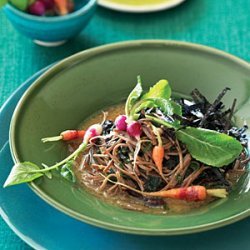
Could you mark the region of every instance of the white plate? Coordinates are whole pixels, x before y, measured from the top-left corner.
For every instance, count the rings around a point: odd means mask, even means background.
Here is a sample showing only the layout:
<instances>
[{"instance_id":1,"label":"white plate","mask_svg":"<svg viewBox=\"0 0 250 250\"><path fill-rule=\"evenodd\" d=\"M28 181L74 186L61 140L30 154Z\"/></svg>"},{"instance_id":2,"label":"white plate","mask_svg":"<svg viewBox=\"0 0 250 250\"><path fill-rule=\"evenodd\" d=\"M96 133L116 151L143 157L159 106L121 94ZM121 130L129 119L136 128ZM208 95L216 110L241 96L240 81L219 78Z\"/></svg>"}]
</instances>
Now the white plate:
<instances>
[{"instance_id":1,"label":"white plate","mask_svg":"<svg viewBox=\"0 0 250 250\"><path fill-rule=\"evenodd\" d=\"M150 12L154 12L172 8L180 4L186 0L165 0L165 2L152 4L147 4L135 6L135 5L115 3L110 0L99 0L98 3L101 6L114 10L124 12L143 13Z\"/></svg>"}]
</instances>

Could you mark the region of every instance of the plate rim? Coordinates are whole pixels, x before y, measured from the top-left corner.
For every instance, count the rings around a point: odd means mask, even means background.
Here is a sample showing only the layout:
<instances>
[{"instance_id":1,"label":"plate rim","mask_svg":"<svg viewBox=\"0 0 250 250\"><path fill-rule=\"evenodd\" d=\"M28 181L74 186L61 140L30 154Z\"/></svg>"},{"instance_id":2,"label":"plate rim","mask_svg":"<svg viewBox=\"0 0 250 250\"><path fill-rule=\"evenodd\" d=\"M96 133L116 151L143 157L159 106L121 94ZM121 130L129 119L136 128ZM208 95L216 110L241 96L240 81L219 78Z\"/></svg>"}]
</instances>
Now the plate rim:
<instances>
[{"instance_id":1,"label":"plate rim","mask_svg":"<svg viewBox=\"0 0 250 250\"><path fill-rule=\"evenodd\" d=\"M121 12L136 13L147 13L160 11L165 10L176 7L177 6L186 1L187 0L172 0L164 3L152 4L146 4L142 6L132 6L128 4L122 4L109 2L108 0L100 0L96 3L101 6L108 9Z\"/></svg>"},{"instance_id":2,"label":"plate rim","mask_svg":"<svg viewBox=\"0 0 250 250\"><path fill-rule=\"evenodd\" d=\"M11 105L13 105L12 101L15 96L18 95L24 88L24 92L25 92L32 82L36 79L44 72L54 64L51 64L39 70L24 81L14 90L4 102L2 106L0 108L0 120L3 116L4 119L4 114L2 113L6 112L6 110L10 109ZM40 250L44 250L44 248L25 235L17 228L15 226L9 219L2 207L0 205L0 214L3 220L12 231L23 241L29 246L35 249ZM5 142L1 143L0 148L1 153L3 152L6 147L10 147L9 143L9 139L8 138ZM11 124L8 124L8 128L9 126Z\"/></svg>"},{"instance_id":3,"label":"plate rim","mask_svg":"<svg viewBox=\"0 0 250 250\"><path fill-rule=\"evenodd\" d=\"M29 234L24 234L22 230L21 230L14 224L13 224L9 218L13 218L8 216L7 210L5 211L2 210L0 205L0 215L2 215L3 220L4 220L13 232L25 242L33 248L38 250L42 250L47 249L43 244L39 244L36 239L31 238L30 239ZM9 140L7 140L2 147L2 149L7 145L9 149L8 141ZM48 204L46 202L46 206L50 207L51 210L53 208ZM31 192L35 195L32 190L31 191L28 187L27 191ZM207 237L203 234L202 233L201 237L205 238ZM74 223L81 222L77 220L76 219ZM56 210L55 212L57 213L61 213L61 212ZM6 107L9 107L9 104L6 103ZM214 232L215 234L215 231L211 231L207 233ZM0 113L0 118L2 115L2 113ZM223 227L223 230L228 230L229 229L224 229ZM22 85L19 86L23 86L24 82ZM42 200L39 202L43 202ZM3 152L2 153L5 151L3 149ZM10 124L6 125L9 126L9 125ZM11 157L10 154L9 157ZM26 88L28 87L27 85ZM12 104L12 99L11 102ZM15 102L15 104L14 107L16 104ZM222 229L218 229L221 230L222 230Z\"/></svg>"},{"instance_id":4,"label":"plate rim","mask_svg":"<svg viewBox=\"0 0 250 250\"><path fill-rule=\"evenodd\" d=\"M170 46L179 48L181 47L201 51L228 59L238 64L245 69L250 70L250 64L242 59L241 59L226 52L210 47L198 44L186 42L182 42L173 40L137 40L135 41L129 41L114 43L93 48L75 54L62 60L54 65L37 78L25 92L15 108L11 121L9 136L10 148L12 157L15 163L19 162L18 155L15 146L14 140L15 134L14 125L20 109L25 101L36 87L40 85L52 72L55 74L69 65L75 64L82 60L82 57L88 58L89 57L110 51L127 48L145 46L161 46L168 47ZM200 225L199 226L185 227L174 229L145 229L118 225L101 221L84 215L73 210L65 206L54 200L46 194L33 182L28 184L33 191L41 198L54 207L64 213L74 218L89 224L114 231L140 235L181 235L205 231L227 225L247 217L250 216L250 208L240 213L218 221Z\"/></svg>"}]
</instances>

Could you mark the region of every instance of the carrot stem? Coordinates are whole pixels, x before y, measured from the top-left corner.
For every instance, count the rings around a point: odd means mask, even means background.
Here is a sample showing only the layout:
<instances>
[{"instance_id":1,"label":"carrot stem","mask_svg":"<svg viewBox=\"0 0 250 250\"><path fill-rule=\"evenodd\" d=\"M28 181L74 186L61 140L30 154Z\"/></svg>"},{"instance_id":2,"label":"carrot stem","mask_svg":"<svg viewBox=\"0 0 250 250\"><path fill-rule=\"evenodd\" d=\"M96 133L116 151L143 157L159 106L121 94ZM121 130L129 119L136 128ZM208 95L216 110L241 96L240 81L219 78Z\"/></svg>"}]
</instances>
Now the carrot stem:
<instances>
[{"instance_id":1,"label":"carrot stem","mask_svg":"<svg viewBox=\"0 0 250 250\"><path fill-rule=\"evenodd\" d=\"M229 193L225 190L227 189L208 189L207 192L208 195L220 198L226 198L228 194Z\"/></svg>"},{"instance_id":2,"label":"carrot stem","mask_svg":"<svg viewBox=\"0 0 250 250\"><path fill-rule=\"evenodd\" d=\"M153 131L156 136L157 136L158 144L160 146L162 146L162 141L159 130L154 126L152 124Z\"/></svg>"},{"instance_id":3,"label":"carrot stem","mask_svg":"<svg viewBox=\"0 0 250 250\"><path fill-rule=\"evenodd\" d=\"M43 138L41 140L43 143L57 141L64 139L63 138L60 134L60 136L49 137Z\"/></svg>"}]
</instances>

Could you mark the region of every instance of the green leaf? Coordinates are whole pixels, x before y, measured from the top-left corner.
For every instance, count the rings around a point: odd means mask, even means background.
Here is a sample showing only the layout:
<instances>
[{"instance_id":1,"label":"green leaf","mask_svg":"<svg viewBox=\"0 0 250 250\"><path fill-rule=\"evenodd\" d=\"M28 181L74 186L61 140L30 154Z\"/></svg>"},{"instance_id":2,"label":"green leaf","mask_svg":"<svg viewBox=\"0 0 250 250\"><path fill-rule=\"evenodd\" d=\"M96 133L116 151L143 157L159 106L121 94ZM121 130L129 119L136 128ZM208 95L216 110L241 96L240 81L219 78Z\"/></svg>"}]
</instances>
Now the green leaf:
<instances>
[{"instance_id":1,"label":"green leaf","mask_svg":"<svg viewBox=\"0 0 250 250\"><path fill-rule=\"evenodd\" d=\"M138 82L134 89L132 91L129 95L126 102L125 107L125 113L128 117L130 114L130 110L131 112L132 108L140 97L142 93L143 90L142 89L140 77L138 77Z\"/></svg>"},{"instance_id":2,"label":"green leaf","mask_svg":"<svg viewBox=\"0 0 250 250\"><path fill-rule=\"evenodd\" d=\"M74 161L70 161L68 162L62 166L60 172L61 176L62 176L69 181L74 182L76 182L76 178L74 173L72 169L73 167Z\"/></svg>"},{"instance_id":3,"label":"green leaf","mask_svg":"<svg viewBox=\"0 0 250 250\"><path fill-rule=\"evenodd\" d=\"M40 172L37 172L41 169L37 165L30 162L24 162L22 163L18 163L14 165L7 179L4 184L4 188L5 187L22 183L29 182L33 181L33 180L38 178L42 176L44 174Z\"/></svg>"},{"instance_id":4,"label":"green leaf","mask_svg":"<svg viewBox=\"0 0 250 250\"><path fill-rule=\"evenodd\" d=\"M170 103L171 101L172 110L173 108L173 113L177 115L182 116L182 109L181 105L180 105L177 103L171 100Z\"/></svg>"},{"instance_id":5,"label":"green leaf","mask_svg":"<svg viewBox=\"0 0 250 250\"><path fill-rule=\"evenodd\" d=\"M168 100L170 99L171 95L171 90L170 85L169 85L167 80L161 80L158 82L152 87L150 89L147 93L143 95L142 99L153 98L162 98Z\"/></svg>"},{"instance_id":6,"label":"green leaf","mask_svg":"<svg viewBox=\"0 0 250 250\"><path fill-rule=\"evenodd\" d=\"M29 2L29 0L10 0L9 2L14 6L19 9L23 11L27 9Z\"/></svg>"},{"instance_id":7,"label":"green leaf","mask_svg":"<svg viewBox=\"0 0 250 250\"><path fill-rule=\"evenodd\" d=\"M8 1L9 0L0 0L0 8L5 5Z\"/></svg>"},{"instance_id":8,"label":"green leaf","mask_svg":"<svg viewBox=\"0 0 250 250\"><path fill-rule=\"evenodd\" d=\"M166 115L173 116L171 115L176 114L180 116L182 115L182 109L180 105L171 100L170 101L171 94L171 90L170 86L167 81L168 80L161 80L158 82L152 87L150 89L147 93L143 95L140 101L134 105L134 106L131 110L131 115L135 121L139 117L138 113L142 110L148 108L160 108L162 112Z\"/></svg>"},{"instance_id":9,"label":"green leaf","mask_svg":"<svg viewBox=\"0 0 250 250\"><path fill-rule=\"evenodd\" d=\"M197 160L208 165L216 167L221 167L229 164L237 158L241 152L243 148L239 141L232 137L225 134L210 130L190 127L185 127L187 128L176 131L176 135L179 140L185 144L188 150L192 156Z\"/></svg>"},{"instance_id":10,"label":"green leaf","mask_svg":"<svg viewBox=\"0 0 250 250\"><path fill-rule=\"evenodd\" d=\"M174 109L171 102L168 100L161 98L149 98L141 101L139 107L135 108L135 113L139 113L142 110L147 108L151 108L155 107L156 108L160 108L163 113L167 115L173 115Z\"/></svg>"}]
</instances>

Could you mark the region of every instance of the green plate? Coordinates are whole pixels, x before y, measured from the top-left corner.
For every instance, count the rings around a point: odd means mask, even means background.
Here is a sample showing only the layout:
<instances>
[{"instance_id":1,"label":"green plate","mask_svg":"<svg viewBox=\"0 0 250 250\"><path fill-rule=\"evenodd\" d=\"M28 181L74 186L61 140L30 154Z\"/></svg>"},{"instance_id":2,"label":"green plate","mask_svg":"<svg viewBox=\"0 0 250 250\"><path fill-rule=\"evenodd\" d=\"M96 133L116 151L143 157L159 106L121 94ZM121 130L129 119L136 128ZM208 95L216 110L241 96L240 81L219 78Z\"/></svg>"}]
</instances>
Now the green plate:
<instances>
[{"instance_id":1,"label":"green plate","mask_svg":"<svg viewBox=\"0 0 250 250\"><path fill-rule=\"evenodd\" d=\"M236 123L240 125L250 117L249 111L250 105L249 99L250 93L250 69L249 64L235 57L220 51L199 45L172 41L155 41L136 41L113 44L96 48L79 53L68 58L55 65L34 82L24 95L17 106L12 119L10 133L11 150L15 162L22 161L31 161L38 164L45 163L49 165L64 158L66 154L66 149L63 143L42 144L40 138L59 134L63 130L77 127L80 123L94 112L106 106L118 103L126 97L135 84L137 74L141 75L146 87L163 78L168 79L173 89L182 94L189 94L192 89L198 88L213 100L220 90L226 86L233 90L225 97L225 105L231 105L233 98L238 99L236 118ZM87 192L81 190L54 173L53 180L43 177L30 184L31 188L43 199L53 206L71 216L88 223L105 228L118 231L138 234L159 235L183 234L207 230L231 223L248 216L250 212L250 174L246 175L227 199L222 199L187 214L177 215L153 215L130 211L105 203Z\"/></svg>"}]
</instances>

